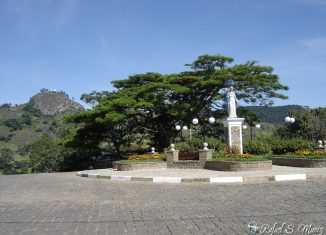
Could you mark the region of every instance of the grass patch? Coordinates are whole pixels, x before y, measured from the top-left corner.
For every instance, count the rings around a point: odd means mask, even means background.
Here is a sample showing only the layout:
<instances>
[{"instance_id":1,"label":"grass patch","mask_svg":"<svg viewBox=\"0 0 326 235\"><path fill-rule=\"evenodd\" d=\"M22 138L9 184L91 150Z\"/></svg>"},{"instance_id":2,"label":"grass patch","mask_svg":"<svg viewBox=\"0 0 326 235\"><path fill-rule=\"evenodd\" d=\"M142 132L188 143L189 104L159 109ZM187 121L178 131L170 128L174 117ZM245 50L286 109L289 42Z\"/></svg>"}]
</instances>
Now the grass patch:
<instances>
[{"instance_id":1,"label":"grass patch","mask_svg":"<svg viewBox=\"0 0 326 235\"><path fill-rule=\"evenodd\" d=\"M157 163L164 162L163 159L148 159L146 160L124 160L116 161L119 163L134 164L149 163Z\"/></svg>"},{"instance_id":2,"label":"grass patch","mask_svg":"<svg viewBox=\"0 0 326 235\"><path fill-rule=\"evenodd\" d=\"M215 158L211 159L217 161L219 160L228 161L245 162L252 162L263 161L267 161L268 159L263 157L259 157L243 158L227 158L221 157L223 158Z\"/></svg>"},{"instance_id":3,"label":"grass patch","mask_svg":"<svg viewBox=\"0 0 326 235\"><path fill-rule=\"evenodd\" d=\"M287 154L285 155L272 155L271 157L289 158L293 158L308 159L326 159L326 155L312 155L304 156L293 154Z\"/></svg>"}]
</instances>

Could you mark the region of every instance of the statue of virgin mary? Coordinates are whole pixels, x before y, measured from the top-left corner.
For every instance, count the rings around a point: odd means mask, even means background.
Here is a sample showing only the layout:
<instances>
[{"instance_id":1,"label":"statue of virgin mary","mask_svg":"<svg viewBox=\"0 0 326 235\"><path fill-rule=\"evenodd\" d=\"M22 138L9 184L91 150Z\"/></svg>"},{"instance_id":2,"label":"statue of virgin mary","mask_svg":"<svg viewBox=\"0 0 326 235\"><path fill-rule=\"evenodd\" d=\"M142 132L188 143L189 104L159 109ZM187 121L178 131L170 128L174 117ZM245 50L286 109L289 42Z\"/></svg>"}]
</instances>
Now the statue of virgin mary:
<instances>
[{"instance_id":1,"label":"statue of virgin mary","mask_svg":"<svg viewBox=\"0 0 326 235\"><path fill-rule=\"evenodd\" d=\"M228 118L237 118L236 112L236 108L237 104L239 101L236 97L235 93L234 88L233 86L230 86L230 88L227 94L227 98L228 114Z\"/></svg>"}]
</instances>

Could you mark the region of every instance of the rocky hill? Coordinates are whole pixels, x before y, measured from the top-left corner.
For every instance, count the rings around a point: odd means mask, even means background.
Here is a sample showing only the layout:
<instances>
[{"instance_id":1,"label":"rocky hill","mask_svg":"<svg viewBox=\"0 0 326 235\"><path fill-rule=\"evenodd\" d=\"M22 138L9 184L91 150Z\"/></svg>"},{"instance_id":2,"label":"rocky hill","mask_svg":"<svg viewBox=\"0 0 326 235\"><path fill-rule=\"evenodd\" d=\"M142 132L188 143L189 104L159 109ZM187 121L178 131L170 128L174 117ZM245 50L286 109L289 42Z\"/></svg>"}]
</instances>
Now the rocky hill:
<instances>
[{"instance_id":1,"label":"rocky hill","mask_svg":"<svg viewBox=\"0 0 326 235\"><path fill-rule=\"evenodd\" d=\"M83 107L83 106L76 102L71 100L67 94L63 92L42 92L33 96L30 101L33 108L40 111L42 115L48 115L52 116L69 114L72 113L76 113L85 111Z\"/></svg>"},{"instance_id":2,"label":"rocky hill","mask_svg":"<svg viewBox=\"0 0 326 235\"><path fill-rule=\"evenodd\" d=\"M69 98L67 94L63 92L46 91L37 94L31 97L30 101L24 104L14 106L7 104L0 106L0 147L8 147L14 150L22 149L27 144L36 140L42 136L46 135L54 137L62 117L66 114L76 113L84 111L83 106Z\"/></svg>"}]
</instances>

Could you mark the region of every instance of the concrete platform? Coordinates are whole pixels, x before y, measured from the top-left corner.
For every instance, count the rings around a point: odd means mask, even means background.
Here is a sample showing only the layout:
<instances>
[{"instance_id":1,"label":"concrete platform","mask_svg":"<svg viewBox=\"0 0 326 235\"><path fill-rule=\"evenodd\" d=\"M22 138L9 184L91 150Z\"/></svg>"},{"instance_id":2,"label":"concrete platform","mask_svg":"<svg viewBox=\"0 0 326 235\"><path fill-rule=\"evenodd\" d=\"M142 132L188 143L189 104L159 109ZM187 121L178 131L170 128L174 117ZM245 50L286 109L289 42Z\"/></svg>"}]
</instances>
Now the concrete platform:
<instances>
[{"instance_id":1,"label":"concrete platform","mask_svg":"<svg viewBox=\"0 0 326 235\"><path fill-rule=\"evenodd\" d=\"M197 182L218 183L260 183L272 181L310 180L311 179L326 179L326 168L305 168L281 166L273 166L271 170L240 172L232 172L218 171L203 169L151 169L128 171L117 171L113 169L109 169L87 170L78 172L77 176L99 179L106 179L124 181L143 181L157 183L170 183Z\"/></svg>"}]
</instances>

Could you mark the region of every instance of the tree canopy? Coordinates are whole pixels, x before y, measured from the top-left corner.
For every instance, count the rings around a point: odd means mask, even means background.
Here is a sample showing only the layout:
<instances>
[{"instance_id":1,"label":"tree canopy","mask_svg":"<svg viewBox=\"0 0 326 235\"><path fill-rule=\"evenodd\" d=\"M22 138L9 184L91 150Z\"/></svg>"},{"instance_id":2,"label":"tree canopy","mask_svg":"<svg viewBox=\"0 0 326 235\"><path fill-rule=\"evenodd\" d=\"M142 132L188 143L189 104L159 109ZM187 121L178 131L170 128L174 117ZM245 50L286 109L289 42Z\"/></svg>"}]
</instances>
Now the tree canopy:
<instances>
[{"instance_id":1,"label":"tree canopy","mask_svg":"<svg viewBox=\"0 0 326 235\"><path fill-rule=\"evenodd\" d=\"M286 99L287 97L278 91L289 89L281 84L277 75L273 73L273 67L259 65L254 60L243 64L232 65L234 58L218 55L202 55L190 64L185 65L191 69L180 73L166 74L150 73L131 75L128 79L112 81L112 85L116 88L114 91L94 92L88 95L83 95L83 100L95 106L91 110L78 114L71 115L66 118L67 122L80 124L79 130L65 140L67 145L82 144L91 148L99 148L101 142L111 142L118 153L121 151L121 147L130 145L133 140L141 135L147 135L151 141L151 145L160 150L169 145L176 134L175 123L190 123L195 116L201 121L205 120L210 116L220 117L223 110L226 91L224 84L229 78L238 81L236 89L237 96L243 103L266 104L272 104L274 98Z\"/></svg>"},{"instance_id":2,"label":"tree canopy","mask_svg":"<svg viewBox=\"0 0 326 235\"><path fill-rule=\"evenodd\" d=\"M305 109L300 111L294 110L292 114L295 119L295 122L291 124L287 124L280 127L279 126L278 133L282 138L294 137L302 137L302 138L314 141L321 140L325 140L326 136L326 108L317 108L315 109Z\"/></svg>"}]
</instances>

